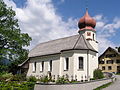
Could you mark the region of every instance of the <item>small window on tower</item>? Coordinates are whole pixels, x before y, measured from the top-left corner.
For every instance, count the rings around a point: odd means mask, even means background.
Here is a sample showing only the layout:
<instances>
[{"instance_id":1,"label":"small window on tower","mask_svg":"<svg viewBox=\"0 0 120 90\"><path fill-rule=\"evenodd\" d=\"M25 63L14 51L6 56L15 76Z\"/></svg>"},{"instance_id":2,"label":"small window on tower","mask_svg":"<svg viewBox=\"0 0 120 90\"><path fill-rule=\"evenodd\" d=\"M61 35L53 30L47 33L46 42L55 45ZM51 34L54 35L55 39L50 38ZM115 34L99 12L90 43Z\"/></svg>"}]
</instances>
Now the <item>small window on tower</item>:
<instances>
[{"instance_id":1,"label":"small window on tower","mask_svg":"<svg viewBox=\"0 0 120 90\"><path fill-rule=\"evenodd\" d=\"M91 33L89 32L87 32L87 36L91 36Z\"/></svg>"}]
</instances>

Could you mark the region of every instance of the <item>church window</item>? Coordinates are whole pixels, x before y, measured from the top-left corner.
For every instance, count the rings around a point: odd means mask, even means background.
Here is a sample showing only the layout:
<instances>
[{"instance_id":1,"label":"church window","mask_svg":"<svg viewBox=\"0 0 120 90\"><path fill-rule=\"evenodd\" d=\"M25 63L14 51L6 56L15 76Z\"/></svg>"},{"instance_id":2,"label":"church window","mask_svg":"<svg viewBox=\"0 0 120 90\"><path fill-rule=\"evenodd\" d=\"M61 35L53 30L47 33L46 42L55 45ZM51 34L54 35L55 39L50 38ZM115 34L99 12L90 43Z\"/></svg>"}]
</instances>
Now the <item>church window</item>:
<instances>
[{"instance_id":1,"label":"church window","mask_svg":"<svg viewBox=\"0 0 120 90\"><path fill-rule=\"evenodd\" d=\"M44 62L43 60L40 64L40 71L42 72L44 69Z\"/></svg>"},{"instance_id":2,"label":"church window","mask_svg":"<svg viewBox=\"0 0 120 90\"><path fill-rule=\"evenodd\" d=\"M79 57L78 61L79 67L78 65L78 69L83 69L83 57Z\"/></svg>"},{"instance_id":3,"label":"church window","mask_svg":"<svg viewBox=\"0 0 120 90\"><path fill-rule=\"evenodd\" d=\"M51 59L48 63L48 71L52 71L52 61Z\"/></svg>"},{"instance_id":4,"label":"church window","mask_svg":"<svg viewBox=\"0 0 120 90\"><path fill-rule=\"evenodd\" d=\"M65 71L69 69L69 58L65 58L64 63L64 69Z\"/></svg>"},{"instance_id":5,"label":"church window","mask_svg":"<svg viewBox=\"0 0 120 90\"><path fill-rule=\"evenodd\" d=\"M50 71L52 71L52 60L50 60Z\"/></svg>"},{"instance_id":6,"label":"church window","mask_svg":"<svg viewBox=\"0 0 120 90\"><path fill-rule=\"evenodd\" d=\"M93 40L95 40L95 35L93 33Z\"/></svg>"},{"instance_id":7,"label":"church window","mask_svg":"<svg viewBox=\"0 0 120 90\"><path fill-rule=\"evenodd\" d=\"M32 63L33 65L33 72L37 71L36 70L36 62Z\"/></svg>"}]
</instances>

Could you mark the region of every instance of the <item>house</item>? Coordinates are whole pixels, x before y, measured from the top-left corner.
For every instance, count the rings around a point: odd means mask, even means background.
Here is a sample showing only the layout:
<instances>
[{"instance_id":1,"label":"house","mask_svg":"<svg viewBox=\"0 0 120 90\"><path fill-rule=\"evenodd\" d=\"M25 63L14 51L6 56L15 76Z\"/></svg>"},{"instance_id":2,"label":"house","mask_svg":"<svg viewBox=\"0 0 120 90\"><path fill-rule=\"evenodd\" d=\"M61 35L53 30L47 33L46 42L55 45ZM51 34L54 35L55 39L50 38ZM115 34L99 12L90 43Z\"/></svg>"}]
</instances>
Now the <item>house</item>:
<instances>
[{"instance_id":1,"label":"house","mask_svg":"<svg viewBox=\"0 0 120 90\"><path fill-rule=\"evenodd\" d=\"M19 69L17 73L27 74L29 67L29 59L26 60L22 63L18 65L18 69Z\"/></svg>"},{"instance_id":2,"label":"house","mask_svg":"<svg viewBox=\"0 0 120 90\"><path fill-rule=\"evenodd\" d=\"M93 78L93 72L97 67L98 69L98 43L96 40L96 29L95 31L96 21L88 14L88 10L86 10L86 12L84 16L79 20L78 24L79 30L77 35L75 35L67 37L54 40L42 43L39 44L32 49L29 53L29 68L27 74L27 76L34 76L38 78L42 77L43 76L51 76L55 78L53 79L56 79L61 76L64 76L69 78L69 80L75 79L76 80L88 80L91 78Z\"/></svg>"},{"instance_id":3,"label":"house","mask_svg":"<svg viewBox=\"0 0 120 90\"><path fill-rule=\"evenodd\" d=\"M99 69L100 69L104 72L111 72L116 73L120 73L120 47L116 49L112 48L113 47L108 47L105 51L104 53L99 56Z\"/></svg>"}]
</instances>

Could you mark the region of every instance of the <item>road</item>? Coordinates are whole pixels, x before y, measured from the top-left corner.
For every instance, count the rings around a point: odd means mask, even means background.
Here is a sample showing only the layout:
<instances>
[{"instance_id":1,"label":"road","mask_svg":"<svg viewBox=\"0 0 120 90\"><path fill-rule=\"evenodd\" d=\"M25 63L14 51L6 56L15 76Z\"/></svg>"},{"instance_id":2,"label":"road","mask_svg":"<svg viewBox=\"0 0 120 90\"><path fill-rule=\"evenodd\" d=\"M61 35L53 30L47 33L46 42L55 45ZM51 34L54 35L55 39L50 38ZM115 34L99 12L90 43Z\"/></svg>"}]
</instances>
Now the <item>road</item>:
<instances>
[{"instance_id":1,"label":"road","mask_svg":"<svg viewBox=\"0 0 120 90\"><path fill-rule=\"evenodd\" d=\"M108 87L101 90L120 90L120 75L116 75L117 80L111 85Z\"/></svg>"}]
</instances>

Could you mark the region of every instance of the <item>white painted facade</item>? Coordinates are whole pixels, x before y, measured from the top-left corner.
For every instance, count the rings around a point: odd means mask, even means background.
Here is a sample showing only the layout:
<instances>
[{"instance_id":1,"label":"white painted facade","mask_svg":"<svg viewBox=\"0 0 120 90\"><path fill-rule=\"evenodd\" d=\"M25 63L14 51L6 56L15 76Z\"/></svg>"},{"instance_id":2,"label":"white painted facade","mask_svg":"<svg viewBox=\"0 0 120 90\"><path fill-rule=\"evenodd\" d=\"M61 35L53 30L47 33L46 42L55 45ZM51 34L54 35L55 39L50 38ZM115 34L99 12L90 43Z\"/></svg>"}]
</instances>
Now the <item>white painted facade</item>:
<instances>
[{"instance_id":1,"label":"white painted facade","mask_svg":"<svg viewBox=\"0 0 120 90\"><path fill-rule=\"evenodd\" d=\"M61 76L65 75L64 76L68 75L70 81L73 77L73 79L77 79L78 81L80 80L84 80L89 78L93 78L93 72L97 67L98 69L98 63L97 56L96 52L95 52L88 50L70 50L72 51L67 51L63 52L60 54L45 56L33 58L30 60L28 74L27 72L27 76L34 76L38 78L42 77L43 76L49 75L49 72L51 72L51 75L57 79L58 75ZM78 69L79 65L78 64L78 59L79 57L83 57L84 58L83 61L83 69L81 70ZM65 64L64 60L67 58L69 58L69 66L68 70L65 71L64 69L65 65L64 62ZM40 67L41 66L42 61L44 61L44 69L42 72ZM50 71L49 63L51 59L52 61L52 71ZM35 61L36 63L36 70L34 66L34 65ZM34 71L35 69L36 71Z\"/></svg>"}]
</instances>

